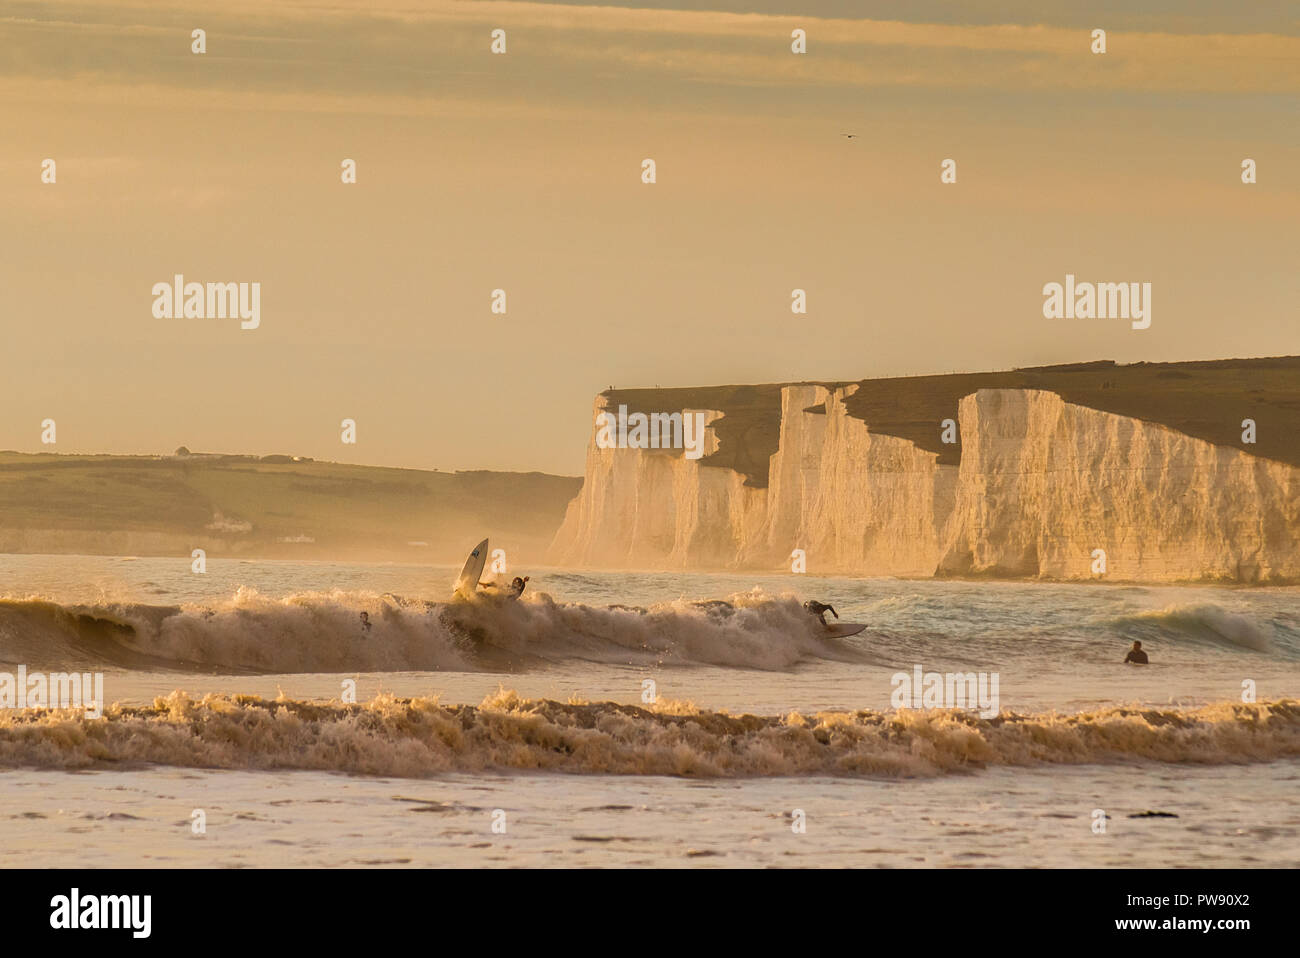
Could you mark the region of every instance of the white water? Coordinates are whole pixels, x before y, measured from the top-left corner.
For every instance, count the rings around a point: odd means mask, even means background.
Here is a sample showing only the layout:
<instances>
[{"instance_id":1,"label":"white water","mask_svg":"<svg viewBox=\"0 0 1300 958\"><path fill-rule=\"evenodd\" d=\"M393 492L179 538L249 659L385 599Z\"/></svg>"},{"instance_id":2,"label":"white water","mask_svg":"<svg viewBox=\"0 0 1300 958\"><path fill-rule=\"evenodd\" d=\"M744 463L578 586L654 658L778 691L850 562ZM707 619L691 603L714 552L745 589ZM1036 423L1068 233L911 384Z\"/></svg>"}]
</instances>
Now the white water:
<instances>
[{"instance_id":1,"label":"white water","mask_svg":"<svg viewBox=\"0 0 1300 958\"><path fill-rule=\"evenodd\" d=\"M186 625L176 635L152 634L144 667L115 659L105 668L108 700L138 706L176 690L337 700L343 679L354 678L361 703L381 692L475 704L504 684L526 697L642 705L642 681L653 678L660 696L712 711L765 714L889 708L891 674L920 665L927 670L997 671L1003 711L1074 713L1130 704L1189 709L1240 700L1243 681L1255 682L1259 699L1300 698L1300 590L1024 584L510 570L532 574L527 602L488 611L486 639L452 651L461 657L410 668L372 668L387 656L407 666L444 637L420 606L396 606L384 594L441 599L455 569L211 560L206 577L191 574L188 560L1 556L0 661L54 669L73 652L92 663L104 646L82 641L40 660L56 638L32 605L90 609L134 622L156 607ZM163 764L60 772L31 761L0 771L0 843L9 862L33 862L74 849L86 864L664 864L1047 865L1290 864L1300 859L1300 762L1293 758L1234 765L1221 748L1192 764L1106 759L1097 764L995 764L937 776L665 778L659 776L496 771L376 778L317 771L194 769ZM868 622L868 632L834 645L810 640L779 595L830 600L845 619ZM688 602L753 592L763 594L740 630ZM1147 669L1119 664L1135 637L1151 652ZM797 807L808 813L808 833L792 834L787 815ZM206 836L191 834L191 813L199 807L209 816ZM647 616L604 608L614 603L657 607ZM1110 814L1105 836L1091 831L1096 807ZM507 834L491 833L491 812L507 814ZM1178 818L1128 818L1148 808L1176 813ZM267 671L267 663L293 663L293 671Z\"/></svg>"}]
</instances>

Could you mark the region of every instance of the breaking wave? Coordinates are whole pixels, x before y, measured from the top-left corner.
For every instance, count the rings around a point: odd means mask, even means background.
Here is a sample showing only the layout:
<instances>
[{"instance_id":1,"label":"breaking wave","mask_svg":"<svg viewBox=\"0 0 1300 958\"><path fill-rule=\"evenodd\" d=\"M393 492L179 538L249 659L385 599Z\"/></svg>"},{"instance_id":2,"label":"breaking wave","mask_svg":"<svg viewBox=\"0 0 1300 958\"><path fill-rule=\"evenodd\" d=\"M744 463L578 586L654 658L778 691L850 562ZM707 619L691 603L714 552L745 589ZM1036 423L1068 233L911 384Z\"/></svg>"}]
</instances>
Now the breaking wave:
<instances>
[{"instance_id":1,"label":"breaking wave","mask_svg":"<svg viewBox=\"0 0 1300 958\"><path fill-rule=\"evenodd\" d=\"M932 776L986 767L1126 762L1241 763L1300 756L1300 702L1289 700L1251 704L1224 702L1193 709L1111 708L1083 714L1009 714L986 720L956 711L847 712L758 716L699 710L689 704L662 702L651 710L622 704L525 700L504 688L478 705L441 705L436 698L401 699L382 695L364 706L211 694L197 701L178 691L145 707L112 706L101 719L87 719L77 712L33 709L0 713L0 766L68 769L132 763L206 768L322 770L406 778L485 770L542 770L565 773L693 776Z\"/></svg>"},{"instance_id":2,"label":"breaking wave","mask_svg":"<svg viewBox=\"0 0 1300 958\"><path fill-rule=\"evenodd\" d=\"M488 596L454 603L429 603L370 593L308 593L273 599L242 587L231 600L214 607L166 606L112 601L88 605L62 604L40 598L0 599L0 661L59 670L111 667L217 673L281 673L383 671L520 671L541 663L573 659L613 664L650 665L704 664L783 671L812 658L860 661L863 655L854 645L818 634L819 627L793 597L773 597L758 591L734 596L728 601L663 603L644 608L557 603L543 592L516 600Z\"/></svg>"},{"instance_id":3,"label":"breaking wave","mask_svg":"<svg viewBox=\"0 0 1300 958\"><path fill-rule=\"evenodd\" d=\"M1159 610L1142 611L1119 617L1110 623L1122 634L1132 638L1149 639L1191 640L1264 652L1276 650L1271 629L1261 624L1249 615L1233 612L1212 603L1174 604Z\"/></svg>"}]
</instances>

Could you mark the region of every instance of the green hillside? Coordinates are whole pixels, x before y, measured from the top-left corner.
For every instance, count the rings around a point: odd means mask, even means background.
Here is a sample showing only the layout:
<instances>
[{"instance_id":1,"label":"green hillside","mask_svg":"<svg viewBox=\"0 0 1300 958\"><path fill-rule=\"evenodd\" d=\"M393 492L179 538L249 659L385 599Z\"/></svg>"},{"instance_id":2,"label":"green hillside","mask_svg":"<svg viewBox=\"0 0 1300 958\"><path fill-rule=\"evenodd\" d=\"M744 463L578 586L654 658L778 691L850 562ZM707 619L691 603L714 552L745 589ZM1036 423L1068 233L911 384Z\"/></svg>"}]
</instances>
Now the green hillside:
<instances>
[{"instance_id":1,"label":"green hillside","mask_svg":"<svg viewBox=\"0 0 1300 958\"><path fill-rule=\"evenodd\" d=\"M0 551L172 554L204 546L219 553L246 556L445 562L459 562L468 547L485 535L524 559L541 556L582 480L536 473L438 472L295 460L285 456L82 456L0 452Z\"/></svg>"}]
</instances>

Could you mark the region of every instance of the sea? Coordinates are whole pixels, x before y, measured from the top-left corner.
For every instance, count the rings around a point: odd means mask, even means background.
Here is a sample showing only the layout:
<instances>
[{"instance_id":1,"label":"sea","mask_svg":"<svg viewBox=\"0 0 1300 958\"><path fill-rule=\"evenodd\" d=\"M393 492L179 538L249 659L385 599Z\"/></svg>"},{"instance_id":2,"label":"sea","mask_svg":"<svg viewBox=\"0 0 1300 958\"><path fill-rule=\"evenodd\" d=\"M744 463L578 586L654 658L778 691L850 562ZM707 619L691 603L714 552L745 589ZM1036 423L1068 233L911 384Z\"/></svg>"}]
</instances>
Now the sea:
<instances>
[{"instance_id":1,"label":"sea","mask_svg":"<svg viewBox=\"0 0 1300 958\"><path fill-rule=\"evenodd\" d=\"M199 574L187 558L4 555L0 569L0 865L94 867L1288 867L1300 863L1300 589L680 573L510 569L531 578L521 599L488 592L473 601L449 600L456 568L209 558ZM102 701L72 703L17 697L18 680L58 673L102 676ZM866 625L859 635L834 639L801 606L809 598L832 604L841 621ZM1134 640L1150 655L1147 666L1123 664Z\"/></svg>"}]
</instances>

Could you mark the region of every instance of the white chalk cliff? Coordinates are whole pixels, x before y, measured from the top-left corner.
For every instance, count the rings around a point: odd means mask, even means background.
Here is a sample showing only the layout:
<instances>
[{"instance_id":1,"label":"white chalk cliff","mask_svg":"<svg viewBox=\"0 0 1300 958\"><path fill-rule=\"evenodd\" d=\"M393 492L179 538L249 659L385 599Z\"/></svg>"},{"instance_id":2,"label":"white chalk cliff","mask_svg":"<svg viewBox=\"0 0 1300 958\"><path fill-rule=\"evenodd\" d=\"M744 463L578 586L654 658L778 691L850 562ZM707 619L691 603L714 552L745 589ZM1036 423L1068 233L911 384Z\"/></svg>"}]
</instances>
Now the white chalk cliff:
<instances>
[{"instance_id":1,"label":"white chalk cliff","mask_svg":"<svg viewBox=\"0 0 1300 958\"><path fill-rule=\"evenodd\" d=\"M960 465L948 465L907 439L872 432L871 423L848 415L844 402L858 386L791 385L782 388L778 451L771 457L767 488L746 485L744 475L666 450L600 449L590 442L584 483L551 547L551 562L593 568L789 570L794 549L805 549L809 573L864 575L1096 578L1094 550L1104 550L1106 579L1138 581L1222 580L1247 582L1300 580L1300 468L1186 435L1161 425L1065 402L1057 393L1034 389L978 389L959 403ZM718 445L710 425L705 457Z\"/></svg>"}]
</instances>

